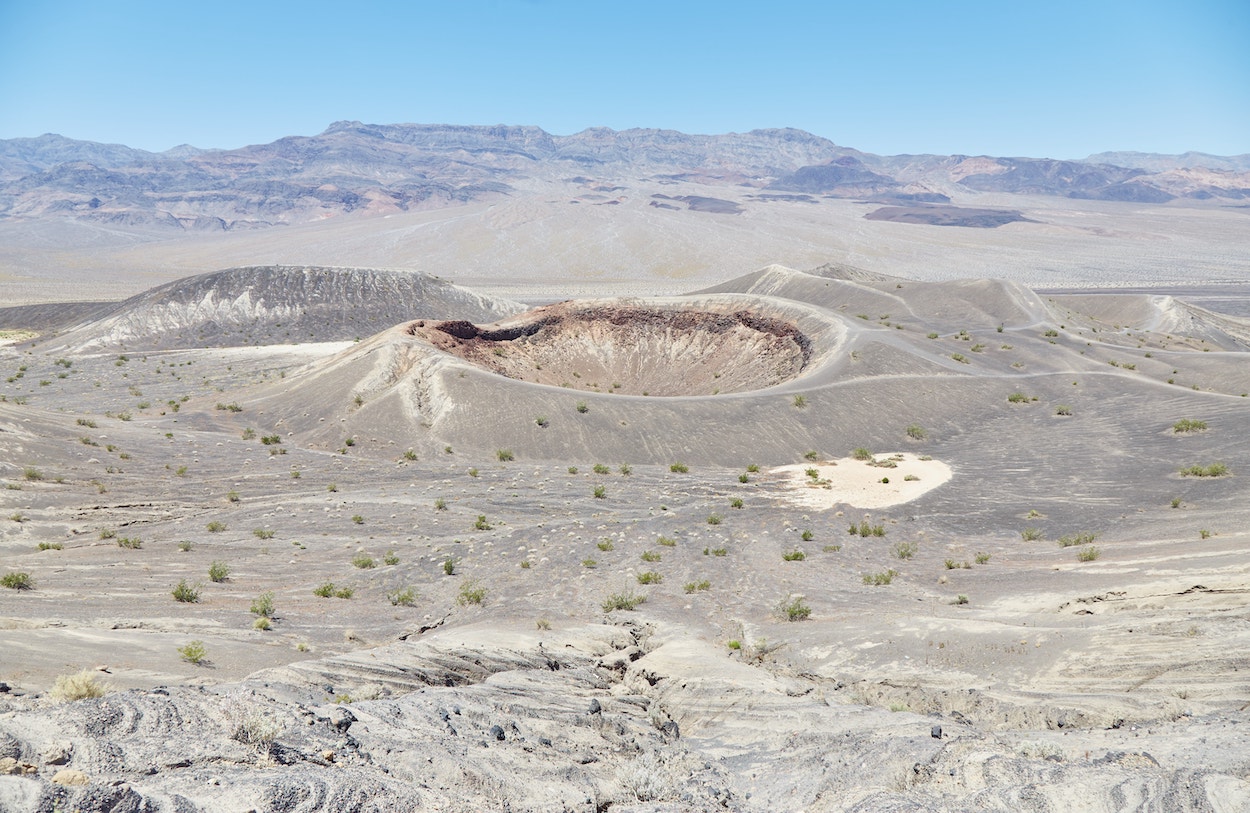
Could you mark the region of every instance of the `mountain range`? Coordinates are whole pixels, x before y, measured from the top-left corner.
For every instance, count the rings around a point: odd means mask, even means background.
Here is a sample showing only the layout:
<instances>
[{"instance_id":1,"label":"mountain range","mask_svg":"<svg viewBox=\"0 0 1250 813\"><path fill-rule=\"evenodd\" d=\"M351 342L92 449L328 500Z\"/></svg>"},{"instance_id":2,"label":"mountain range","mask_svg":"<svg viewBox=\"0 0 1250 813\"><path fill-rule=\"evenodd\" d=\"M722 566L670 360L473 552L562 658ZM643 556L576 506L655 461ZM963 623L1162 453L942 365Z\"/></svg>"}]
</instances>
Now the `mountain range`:
<instances>
[{"instance_id":1,"label":"mountain range","mask_svg":"<svg viewBox=\"0 0 1250 813\"><path fill-rule=\"evenodd\" d=\"M593 128L565 137L530 126L376 125L341 120L316 136L290 136L270 143L225 150L181 146L159 153L50 135L0 141L0 221L63 218L120 226L195 231L260 229L342 216L421 210L563 188L576 194L610 196L625 183L655 188L678 183L737 188L762 200L862 199L885 203L944 203L1002 193L1158 204L1185 202L1239 203L1250 197L1250 155L1224 157L1190 153L1174 156L1133 153L1102 153L1080 161L955 155L880 156L862 152L797 129L769 129L719 135L690 135L670 130ZM740 207L711 197L673 197L695 210L735 214ZM672 207L660 194L653 205Z\"/></svg>"}]
</instances>

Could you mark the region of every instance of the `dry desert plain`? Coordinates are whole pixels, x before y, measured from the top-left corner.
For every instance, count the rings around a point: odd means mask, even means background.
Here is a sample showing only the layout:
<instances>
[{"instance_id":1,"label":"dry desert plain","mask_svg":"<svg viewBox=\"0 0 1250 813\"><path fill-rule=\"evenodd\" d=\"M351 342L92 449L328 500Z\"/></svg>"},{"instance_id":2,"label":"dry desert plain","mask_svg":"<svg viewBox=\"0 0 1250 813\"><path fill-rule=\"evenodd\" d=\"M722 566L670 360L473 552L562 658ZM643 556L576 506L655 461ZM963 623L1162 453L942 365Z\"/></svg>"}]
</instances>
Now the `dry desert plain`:
<instances>
[{"instance_id":1,"label":"dry desert plain","mask_svg":"<svg viewBox=\"0 0 1250 813\"><path fill-rule=\"evenodd\" d=\"M1247 810L1250 806L1250 500L1250 328L1240 287L1041 292L1011 280L887 275L891 254L939 255L951 229L875 223L904 235L865 268L767 265L743 274L605 284L570 276L458 286L422 273L292 264L188 276L175 269L149 291L113 269L121 304L32 305L2 312L10 343L0 349L0 570L11 589L0 589L0 809L17 811L726 810ZM1070 265L1052 281L1072 287L1108 282ZM1154 254L1134 283L1158 282L1170 259ZM1012 270L1030 265L1029 248L1011 255ZM66 700L94 684L103 697Z\"/></svg>"}]
</instances>

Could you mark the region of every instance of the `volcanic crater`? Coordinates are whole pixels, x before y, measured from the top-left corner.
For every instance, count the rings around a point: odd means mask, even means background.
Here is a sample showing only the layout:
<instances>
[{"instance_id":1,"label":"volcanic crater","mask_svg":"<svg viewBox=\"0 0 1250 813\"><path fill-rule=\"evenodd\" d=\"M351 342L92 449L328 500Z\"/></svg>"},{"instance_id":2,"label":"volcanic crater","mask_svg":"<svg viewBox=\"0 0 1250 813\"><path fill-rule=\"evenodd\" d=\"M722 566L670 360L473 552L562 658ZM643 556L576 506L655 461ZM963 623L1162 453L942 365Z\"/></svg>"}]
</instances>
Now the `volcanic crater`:
<instances>
[{"instance_id":1,"label":"volcanic crater","mask_svg":"<svg viewBox=\"0 0 1250 813\"><path fill-rule=\"evenodd\" d=\"M622 301L565 302L537 308L493 325L479 326L464 320L420 320L409 325L408 333L476 366L513 379L595 392L665 397L744 392L775 386L800 376L813 363L814 340L783 314L775 314L742 303Z\"/></svg>"}]
</instances>

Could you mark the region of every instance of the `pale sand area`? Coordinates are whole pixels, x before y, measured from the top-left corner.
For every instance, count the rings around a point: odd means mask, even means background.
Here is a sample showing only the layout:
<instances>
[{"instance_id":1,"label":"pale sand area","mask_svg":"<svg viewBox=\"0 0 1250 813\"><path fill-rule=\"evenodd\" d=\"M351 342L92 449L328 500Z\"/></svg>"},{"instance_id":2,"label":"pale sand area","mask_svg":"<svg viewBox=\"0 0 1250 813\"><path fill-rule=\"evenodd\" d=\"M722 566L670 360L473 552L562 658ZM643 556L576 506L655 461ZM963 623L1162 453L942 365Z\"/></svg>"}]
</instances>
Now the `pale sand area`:
<instances>
[{"instance_id":1,"label":"pale sand area","mask_svg":"<svg viewBox=\"0 0 1250 813\"><path fill-rule=\"evenodd\" d=\"M770 473L782 476L786 490L782 497L792 503L817 510L828 510L840 504L869 509L888 507L909 502L949 481L953 475L951 468L943 462L907 453L885 453L874 456L872 460L858 460L852 457L818 463L788 465L771 469ZM819 473L815 480L806 473L813 468ZM881 465L887 461L893 463L894 467Z\"/></svg>"}]
</instances>

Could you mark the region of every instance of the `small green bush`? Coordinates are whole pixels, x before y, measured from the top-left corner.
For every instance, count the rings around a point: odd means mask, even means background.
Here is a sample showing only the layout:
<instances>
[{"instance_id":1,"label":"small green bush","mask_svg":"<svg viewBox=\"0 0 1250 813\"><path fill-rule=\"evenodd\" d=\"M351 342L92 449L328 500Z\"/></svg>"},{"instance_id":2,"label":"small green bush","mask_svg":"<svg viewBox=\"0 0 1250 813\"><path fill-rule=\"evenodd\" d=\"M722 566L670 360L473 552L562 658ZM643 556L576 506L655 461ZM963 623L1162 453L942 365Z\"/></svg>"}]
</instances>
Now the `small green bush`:
<instances>
[{"instance_id":1,"label":"small green bush","mask_svg":"<svg viewBox=\"0 0 1250 813\"><path fill-rule=\"evenodd\" d=\"M802 597L795 597L782 601L778 608L779 614L788 621L793 622L804 620L810 617L812 611L810 607L803 601Z\"/></svg>"},{"instance_id":2,"label":"small green bush","mask_svg":"<svg viewBox=\"0 0 1250 813\"><path fill-rule=\"evenodd\" d=\"M617 610L625 610L630 611L634 610L648 598L645 595L637 594L632 591L622 591L622 592L610 594L602 603L602 610L607 613Z\"/></svg>"},{"instance_id":3,"label":"small green bush","mask_svg":"<svg viewBox=\"0 0 1250 813\"><path fill-rule=\"evenodd\" d=\"M1058 544L1062 547L1070 547L1090 544L1096 539L1096 534L1091 532L1082 532L1077 534L1063 535L1058 540Z\"/></svg>"},{"instance_id":4,"label":"small green bush","mask_svg":"<svg viewBox=\"0 0 1250 813\"><path fill-rule=\"evenodd\" d=\"M454 575L456 566L456 559L449 557L444 560L442 565L445 575L449 576Z\"/></svg>"},{"instance_id":5,"label":"small green bush","mask_svg":"<svg viewBox=\"0 0 1250 813\"><path fill-rule=\"evenodd\" d=\"M813 532L805 529L801 534L800 537L804 542L813 540Z\"/></svg>"},{"instance_id":6,"label":"small green bush","mask_svg":"<svg viewBox=\"0 0 1250 813\"><path fill-rule=\"evenodd\" d=\"M638 573L636 577L639 584L660 584L663 580L663 576L659 572L653 571L646 571L644 572Z\"/></svg>"},{"instance_id":7,"label":"small green bush","mask_svg":"<svg viewBox=\"0 0 1250 813\"><path fill-rule=\"evenodd\" d=\"M327 581L324 582L313 590L314 595L321 597L329 597L333 596L335 590L335 586L333 582Z\"/></svg>"},{"instance_id":8,"label":"small green bush","mask_svg":"<svg viewBox=\"0 0 1250 813\"><path fill-rule=\"evenodd\" d=\"M226 581L229 577L230 569L226 563L219 560L210 563L208 570L208 576L211 582L218 583Z\"/></svg>"},{"instance_id":9,"label":"small green bush","mask_svg":"<svg viewBox=\"0 0 1250 813\"><path fill-rule=\"evenodd\" d=\"M119 547L130 549L140 549L142 546L142 540L138 537L120 537L116 540Z\"/></svg>"},{"instance_id":10,"label":"small green bush","mask_svg":"<svg viewBox=\"0 0 1250 813\"><path fill-rule=\"evenodd\" d=\"M13 571L15 572L9 572L0 577L0 586L11 589L18 590L30 590L34 588L34 584L33 580L28 572Z\"/></svg>"},{"instance_id":11,"label":"small green bush","mask_svg":"<svg viewBox=\"0 0 1250 813\"><path fill-rule=\"evenodd\" d=\"M592 467L592 471L596 474L603 475L609 474L611 470L607 465L597 463Z\"/></svg>"},{"instance_id":12,"label":"small green bush","mask_svg":"<svg viewBox=\"0 0 1250 813\"><path fill-rule=\"evenodd\" d=\"M782 557L784 561L803 561L806 557L804 551L797 549L791 551L783 552Z\"/></svg>"},{"instance_id":13,"label":"small green bush","mask_svg":"<svg viewBox=\"0 0 1250 813\"><path fill-rule=\"evenodd\" d=\"M39 542L37 547L39 551L54 550L62 550L64 546L62 542Z\"/></svg>"},{"instance_id":14,"label":"small green bush","mask_svg":"<svg viewBox=\"0 0 1250 813\"><path fill-rule=\"evenodd\" d=\"M730 502L730 507L734 509L741 509L744 507L744 503L742 499L738 498L733 498Z\"/></svg>"},{"instance_id":15,"label":"small green bush","mask_svg":"<svg viewBox=\"0 0 1250 813\"><path fill-rule=\"evenodd\" d=\"M583 414L589 412L589 407L585 401L577 401L575 408L577 412Z\"/></svg>"},{"instance_id":16,"label":"small green bush","mask_svg":"<svg viewBox=\"0 0 1250 813\"><path fill-rule=\"evenodd\" d=\"M501 462L507 462L515 460L513 452L509 449L500 449L496 451L497 459Z\"/></svg>"},{"instance_id":17,"label":"small green bush","mask_svg":"<svg viewBox=\"0 0 1250 813\"><path fill-rule=\"evenodd\" d=\"M252 614L266 618L272 618L274 614L274 592L265 592L260 595L251 603L250 610Z\"/></svg>"},{"instance_id":18,"label":"small green bush","mask_svg":"<svg viewBox=\"0 0 1250 813\"><path fill-rule=\"evenodd\" d=\"M360 525L364 523L364 516L357 514L351 517L351 521L355 524Z\"/></svg>"},{"instance_id":19,"label":"small green bush","mask_svg":"<svg viewBox=\"0 0 1250 813\"><path fill-rule=\"evenodd\" d=\"M476 581L470 581L463 584L460 589L457 599L457 603L462 606L473 605L482 605L487 594L487 588L483 587Z\"/></svg>"},{"instance_id":20,"label":"small green bush","mask_svg":"<svg viewBox=\"0 0 1250 813\"><path fill-rule=\"evenodd\" d=\"M738 475L738 481L744 484L750 481L749 475L746 473L742 473Z\"/></svg>"},{"instance_id":21,"label":"small green bush","mask_svg":"<svg viewBox=\"0 0 1250 813\"><path fill-rule=\"evenodd\" d=\"M1011 403L1028 403L1031 399L1031 397L1021 392L1013 392L1007 396L1007 401Z\"/></svg>"},{"instance_id":22,"label":"small green bush","mask_svg":"<svg viewBox=\"0 0 1250 813\"><path fill-rule=\"evenodd\" d=\"M1019 533L1024 541L1036 541L1042 539L1042 533L1041 529L1034 527L1027 527Z\"/></svg>"},{"instance_id":23,"label":"small green bush","mask_svg":"<svg viewBox=\"0 0 1250 813\"><path fill-rule=\"evenodd\" d=\"M792 400L793 406L797 408L802 409L807 406L807 399L802 395L795 395Z\"/></svg>"},{"instance_id":24,"label":"small green bush","mask_svg":"<svg viewBox=\"0 0 1250 813\"><path fill-rule=\"evenodd\" d=\"M1173 432L1178 434L1205 431L1208 427L1207 423L1201 420L1187 419L1182 419L1175 423L1172 427Z\"/></svg>"},{"instance_id":25,"label":"small green bush","mask_svg":"<svg viewBox=\"0 0 1250 813\"><path fill-rule=\"evenodd\" d=\"M657 544L666 547L676 547L677 543L676 539L663 535L662 535L657 538Z\"/></svg>"},{"instance_id":26,"label":"small green bush","mask_svg":"<svg viewBox=\"0 0 1250 813\"><path fill-rule=\"evenodd\" d=\"M979 552L975 555L975 560L976 564L981 565L988 563L991 558L991 554L987 553Z\"/></svg>"},{"instance_id":27,"label":"small green bush","mask_svg":"<svg viewBox=\"0 0 1250 813\"><path fill-rule=\"evenodd\" d=\"M273 538L275 531L269 529L257 528L253 530L253 535L260 539L265 540Z\"/></svg>"},{"instance_id":28,"label":"small green bush","mask_svg":"<svg viewBox=\"0 0 1250 813\"><path fill-rule=\"evenodd\" d=\"M756 464L749 464L746 468L747 473L759 473L760 467Z\"/></svg>"},{"instance_id":29,"label":"small green bush","mask_svg":"<svg viewBox=\"0 0 1250 813\"><path fill-rule=\"evenodd\" d=\"M864 447L858 447L852 451L852 456L855 460L862 461L869 461L873 459L873 455L871 451Z\"/></svg>"},{"instance_id":30,"label":"small green bush","mask_svg":"<svg viewBox=\"0 0 1250 813\"><path fill-rule=\"evenodd\" d=\"M927 432L923 427L918 424L911 424L906 429L906 433L909 438L916 440L925 440L927 437Z\"/></svg>"},{"instance_id":31,"label":"small green bush","mask_svg":"<svg viewBox=\"0 0 1250 813\"><path fill-rule=\"evenodd\" d=\"M353 558L351 562L354 567L361 569L372 569L376 567L376 561L370 556L363 552L358 552Z\"/></svg>"},{"instance_id":32,"label":"small green bush","mask_svg":"<svg viewBox=\"0 0 1250 813\"><path fill-rule=\"evenodd\" d=\"M447 504L445 498L435 498L433 505L435 510L442 511L447 510Z\"/></svg>"},{"instance_id":33,"label":"small green bush","mask_svg":"<svg viewBox=\"0 0 1250 813\"><path fill-rule=\"evenodd\" d=\"M1090 545L1082 548L1078 551L1077 558L1079 562L1088 562L1097 560L1099 557L1101 552L1096 546Z\"/></svg>"},{"instance_id":34,"label":"small green bush","mask_svg":"<svg viewBox=\"0 0 1250 813\"><path fill-rule=\"evenodd\" d=\"M1223 462L1217 462L1204 466L1196 464L1179 470L1182 477L1221 477L1229 474L1229 469Z\"/></svg>"},{"instance_id":35,"label":"small green bush","mask_svg":"<svg viewBox=\"0 0 1250 813\"><path fill-rule=\"evenodd\" d=\"M392 550L388 550L383 558L383 563L388 566L393 566L399 563L399 557Z\"/></svg>"},{"instance_id":36,"label":"small green bush","mask_svg":"<svg viewBox=\"0 0 1250 813\"><path fill-rule=\"evenodd\" d=\"M899 542L894 547L893 551L896 557L902 560L908 560L913 558L918 549L918 545L914 542Z\"/></svg>"},{"instance_id":37,"label":"small green bush","mask_svg":"<svg viewBox=\"0 0 1250 813\"><path fill-rule=\"evenodd\" d=\"M687 582L683 587L685 593L690 594L697 592L705 591L709 590L711 586L710 581L706 580L697 581Z\"/></svg>"},{"instance_id":38,"label":"small green bush","mask_svg":"<svg viewBox=\"0 0 1250 813\"><path fill-rule=\"evenodd\" d=\"M881 572L870 574L864 574L862 580L865 585L876 586L890 585L898 572L892 569Z\"/></svg>"},{"instance_id":39,"label":"small green bush","mask_svg":"<svg viewBox=\"0 0 1250 813\"><path fill-rule=\"evenodd\" d=\"M592 493L595 498L601 499L606 498L606 487L602 485L596 485L593 489Z\"/></svg>"},{"instance_id":40,"label":"small green bush","mask_svg":"<svg viewBox=\"0 0 1250 813\"><path fill-rule=\"evenodd\" d=\"M483 531L492 529L493 527L487 520L486 515L478 515L474 525L474 529Z\"/></svg>"},{"instance_id":41,"label":"small green bush","mask_svg":"<svg viewBox=\"0 0 1250 813\"><path fill-rule=\"evenodd\" d=\"M215 520L206 524L206 530L211 533L219 533L227 530L227 525L223 522Z\"/></svg>"},{"instance_id":42,"label":"small green bush","mask_svg":"<svg viewBox=\"0 0 1250 813\"><path fill-rule=\"evenodd\" d=\"M387 595L388 599L393 606L400 606L409 607L414 606L418 595L415 589L410 586L401 590L390 591Z\"/></svg>"},{"instance_id":43,"label":"small green bush","mask_svg":"<svg viewBox=\"0 0 1250 813\"><path fill-rule=\"evenodd\" d=\"M180 580L178 584L172 589L172 595L176 601L184 603L197 603L200 598L200 591L198 587L189 584L184 580Z\"/></svg>"},{"instance_id":44,"label":"small green bush","mask_svg":"<svg viewBox=\"0 0 1250 813\"><path fill-rule=\"evenodd\" d=\"M675 473L688 473L689 469L687 465L683 463L677 462L670 465L670 472Z\"/></svg>"},{"instance_id":45,"label":"small green bush","mask_svg":"<svg viewBox=\"0 0 1250 813\"><path fill-rule=\"evenodd\" d=\"M710 514L707 519L707 524L712 525L719 525L722 521L721 517L716 514Z\"/></svg>"},{"instance_id":46,"label":"small green bush","mask_svg":"<svg viewBox=\"0 0 1250 813\"><path fill-rule=\"evenodd\" d=\"M260 616L253 620L252 628L259 631L266 631L272 628L272 622L268 616Z\"/></svg>"},{"instance_id":47,"label":"small green bush","mask_svg":"<svg viewBox=\"0 0 1250 813\"><path fill-rule=\"evenodd\" d=\"M199 665L206 661L207 657L207 651L202 641L194 640L181 647L176 648L182 659L195 665Z\"/></svg>"}]
</instances>

